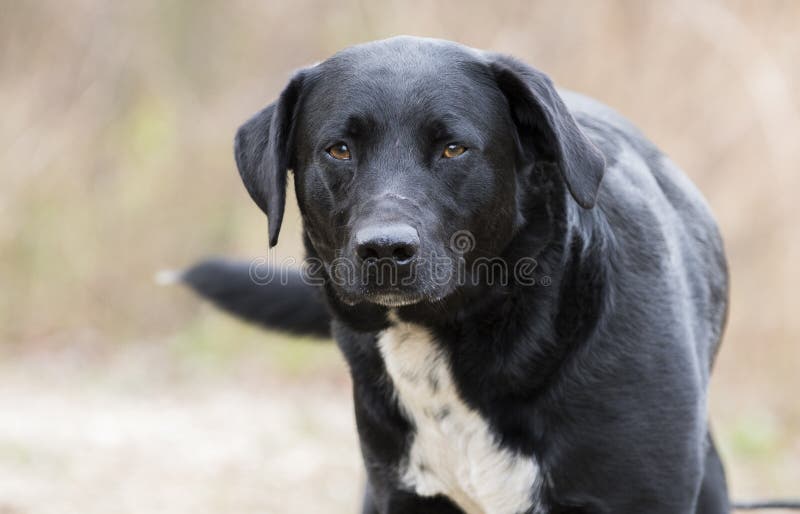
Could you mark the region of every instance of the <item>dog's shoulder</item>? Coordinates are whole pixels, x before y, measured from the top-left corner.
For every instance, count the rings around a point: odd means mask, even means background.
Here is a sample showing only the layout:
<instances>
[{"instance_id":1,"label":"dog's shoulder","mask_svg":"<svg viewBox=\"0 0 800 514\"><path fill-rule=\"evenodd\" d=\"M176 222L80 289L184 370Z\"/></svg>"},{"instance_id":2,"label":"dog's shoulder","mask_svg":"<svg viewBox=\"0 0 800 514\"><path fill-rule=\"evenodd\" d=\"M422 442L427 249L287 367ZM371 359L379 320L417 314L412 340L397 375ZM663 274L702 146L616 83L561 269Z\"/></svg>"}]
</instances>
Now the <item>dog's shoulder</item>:
<instances>
[{"instance_id":1,"label":"dog's shoulder","mask_svg":"<svg viewBox=\"0 0 800 514\"><path fill-rule=\"evenodd\" d=\"M649 302L655 319L664 319L669 312L678 326L691 326L691 337L687 332L685 339L699 338L695 347L704 363L710 362L719 339L727 304L727 271L722 240L710 208L701 193L682 170L639 131L634 125L608 106L579 94L561 91L562 96L581 128L606 158L606 169L597 202L597 212L585 216L603 220L599 223L611 245L609 258L627 270L613 281L620 295L639 303ZM657 298L650 293L655 290L660 291Z\"/></svg>"},{"instance_id":2,"label":"dog's shoulder","mask_svg":"<svg viewBox=\"0 0 800 514\"><path fill-rule=\"evenodd\" d=\"M583 131L601 152L606 160L606 170L598 202L605 211L613 215L617 211L623 211L625 222L619 225L636 226L637 220L647 221L652 217L659 221L668 222L672 218L688 231L702 239L712 239L715 245L721 244L711 210L701 193L684 172L631 122L611 108L594 99L573 92L562 90L560 94Z\"/></svg>"},{"instance_id":3,"label":"dog's shoulder","mask_svg":"<svg viewBox=\"0 0 800 514\"><path fill-rule=\"evenodd\" d=\"M606 159L606 174L604 181L607 188L627 189L627 194L616 198L631 198L636 192L652 200L655 192L677 210L688 215L686 221L704 223L706 228L716 226L710 209L701 193L680 168L652 142L630 121L610 107L592 98L567 90L559 90L560 94L581 128Z\"/></svg>"}]
</instances>

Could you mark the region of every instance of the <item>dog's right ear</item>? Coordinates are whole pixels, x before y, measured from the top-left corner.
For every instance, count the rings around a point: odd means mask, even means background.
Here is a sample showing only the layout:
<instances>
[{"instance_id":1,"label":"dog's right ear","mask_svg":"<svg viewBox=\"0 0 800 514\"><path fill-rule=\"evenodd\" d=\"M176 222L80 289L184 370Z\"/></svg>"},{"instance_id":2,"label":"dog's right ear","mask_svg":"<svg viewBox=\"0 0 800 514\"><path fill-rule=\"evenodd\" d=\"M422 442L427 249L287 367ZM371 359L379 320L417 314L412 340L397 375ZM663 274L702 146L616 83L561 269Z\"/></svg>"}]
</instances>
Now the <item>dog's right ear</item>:
<instances>
[{"instance_id":1,"label":"dog's right ear","mask_svg":"<svg viewBox=\"0 0 800 514\"><path fill-rule=\"evenodd\" d=\"M275 246L280 231L285 205L287 173L293 166L293 130L294 120L303 80L303 71L296 74L283 91L277 101L269 105L246 122L238 129L235 139L234 151L238 170L248 192L257 205L268 216L269 240L270 247Z\"/></svg>"}]
</instances>

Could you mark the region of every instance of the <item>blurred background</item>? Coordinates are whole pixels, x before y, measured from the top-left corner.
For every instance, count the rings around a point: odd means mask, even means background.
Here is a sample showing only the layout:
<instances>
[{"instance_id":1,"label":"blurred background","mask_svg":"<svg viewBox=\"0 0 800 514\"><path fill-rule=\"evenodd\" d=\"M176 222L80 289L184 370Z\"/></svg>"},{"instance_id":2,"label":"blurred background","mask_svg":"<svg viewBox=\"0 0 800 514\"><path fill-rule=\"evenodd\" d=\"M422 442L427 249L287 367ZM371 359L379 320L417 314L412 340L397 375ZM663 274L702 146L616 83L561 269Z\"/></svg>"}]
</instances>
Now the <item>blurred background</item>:
<instances>
[{"instance_id":1,"label":"blurred background","mask_svg":"<svg viewBox=\"0 0 800 514\"><path fill-rule=\"evenodd\" d=\"M732 277L730 322L713 380L710 408L735 498L800 495L800 287L799 175L800 1L520 1L468 2L295 0L291 2L195 1L0 0L0 513L355 513L363 480L344 363L331 343L293 340L246 326L215 311L179 288L156 287L151 277L160 269L182 267L207 254L249 259L266 253L266 221L247 196L234 168L231 138L241 122L276 97L294 69L323 59L346 45L403 33L452 39L473 46L515 54L551 75L557 84L601 99L634 121L689 174L709 199L726 239ZM301 257L298 215L290 204L277 255Z\"/></svg>"}]
</instances>

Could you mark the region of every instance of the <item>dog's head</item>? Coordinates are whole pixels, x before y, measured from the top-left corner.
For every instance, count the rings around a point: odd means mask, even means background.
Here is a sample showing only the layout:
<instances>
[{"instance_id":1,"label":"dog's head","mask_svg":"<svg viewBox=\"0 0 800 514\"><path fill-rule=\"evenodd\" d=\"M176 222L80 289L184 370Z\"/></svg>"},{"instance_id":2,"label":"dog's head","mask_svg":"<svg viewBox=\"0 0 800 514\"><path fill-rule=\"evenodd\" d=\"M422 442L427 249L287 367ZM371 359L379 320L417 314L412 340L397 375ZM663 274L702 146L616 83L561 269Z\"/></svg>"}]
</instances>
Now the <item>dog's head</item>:
<instances>
[{"instance_id":1,"label":"dog's head","mask_svg":"<svg viewBox=\"0 0 800 514\"><path fill-rule=\"evenodd\" d=\"M459 265L474 256L499 257L525 221L520 209L521 175L540 162L550 163L580 207L592 208L604 170L603 157L580 130L546 75L507 57L484 53L449 42L403 37L353 47L295 75L278 99L241 126L236 136L235 153L240 174L252 198L268 216L270 245L276 244L284 210L287 172L292 169L306 236L341 300L351 304L362 302L393 306L443 299L459 286Z\"/></svg>"}]
</instances>

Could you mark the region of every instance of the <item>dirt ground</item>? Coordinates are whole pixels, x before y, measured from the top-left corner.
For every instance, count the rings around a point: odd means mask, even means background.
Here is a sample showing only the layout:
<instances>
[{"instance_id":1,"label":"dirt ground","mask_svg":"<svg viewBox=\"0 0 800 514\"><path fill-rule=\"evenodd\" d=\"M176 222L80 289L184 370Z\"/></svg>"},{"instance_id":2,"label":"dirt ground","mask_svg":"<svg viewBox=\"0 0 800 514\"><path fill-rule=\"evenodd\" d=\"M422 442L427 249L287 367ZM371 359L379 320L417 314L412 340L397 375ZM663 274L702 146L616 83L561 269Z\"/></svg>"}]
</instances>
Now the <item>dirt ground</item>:
<instances>
[{"instance_id":1,"label":"dirt ground","mask_svg":"<svg viewBox=\"0 0 800 514\"><path fill-rule=\"evenodd\" d=\"M0 367L0 514L127 514L190 513L194 514L297 513L355 513L363 480L347 385L336 378L324 377L313 380L256 378L213 376L196 370L186 373L164 364L164 350L136 347L109 358L88 358L80 352L54 355L50 352L6 359Z\"/></svg>"}]
</instances>

